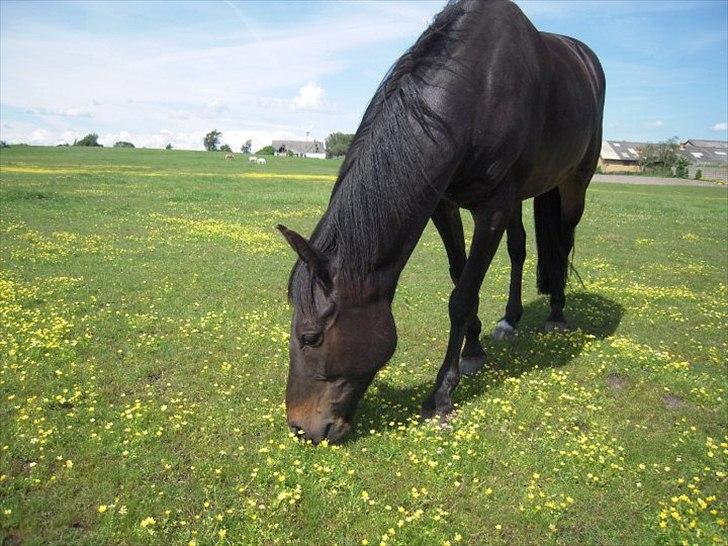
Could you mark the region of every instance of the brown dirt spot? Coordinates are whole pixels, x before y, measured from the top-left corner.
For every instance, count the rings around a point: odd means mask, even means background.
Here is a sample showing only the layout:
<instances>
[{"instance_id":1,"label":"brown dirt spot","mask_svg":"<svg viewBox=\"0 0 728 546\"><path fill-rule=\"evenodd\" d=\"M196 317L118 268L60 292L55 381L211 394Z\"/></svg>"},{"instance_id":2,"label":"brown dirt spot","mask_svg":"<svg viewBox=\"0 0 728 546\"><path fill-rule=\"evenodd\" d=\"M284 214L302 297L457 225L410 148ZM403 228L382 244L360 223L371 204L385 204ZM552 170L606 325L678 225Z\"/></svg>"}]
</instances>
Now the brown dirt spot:
<instances>
[{"instance_id":1,"label":"brown dirt spot","mask_svg":"<svg viewBox=\"0 0 728 546\"><path fill-rule=\"evenodd\" d=\"M664 407L669 410L674 410L684 407L685 403L683 399L675 395L671 394L666 394L661 397L661 401Z\"/></svg>"},{"instance_id":2,"label":"brown dirt spot","mask_svg":"<svg viewBox=\"0 0 728 546\"><path fill-rule=\"evenodd\" d=\"M24 543L19 533L11 530L7 533L2 541L2 546L20 546Z\"/></svg>"},{"instance_id":3,"label":"brown dirt spot","mask_svg":"<svg viewBox=\"0 0 728 546\"><path fill-rule=\"evenodd\" d=\"M627 377L623 375L616 373L610 373L606 378L606 382L609 387L615 390L626 390L629 386L629 381Z\"/></svg>"}]
</instances>

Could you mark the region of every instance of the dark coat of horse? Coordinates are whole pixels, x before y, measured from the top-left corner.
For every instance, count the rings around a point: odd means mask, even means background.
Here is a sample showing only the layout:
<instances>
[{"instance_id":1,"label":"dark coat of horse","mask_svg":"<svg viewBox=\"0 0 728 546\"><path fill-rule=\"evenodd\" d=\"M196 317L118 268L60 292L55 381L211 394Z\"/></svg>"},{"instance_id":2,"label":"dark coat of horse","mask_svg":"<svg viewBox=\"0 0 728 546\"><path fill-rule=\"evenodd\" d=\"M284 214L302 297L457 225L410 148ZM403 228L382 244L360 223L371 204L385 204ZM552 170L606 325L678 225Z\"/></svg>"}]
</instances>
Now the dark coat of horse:
<instances>
[{"instance_id":1,"label":"dark coat of horse","mask_svg":"<svg viewBox=\"0 0 728 546\"><path fill-rule=\"evenodd\" d=\"M479 291L486 272L505 230L513 266L509 304L499 327L514 327L521 314L520 285L526 238L521 223L521 201L533 197L538 254L538 288L551 298L550 326L562 326L565 284L575 228L583 212L586 188L595 169L601 143L605 80L599 61L589 48L574 38L537 31L517 6L506 0L462 0L448 4L416 42L394 65L369 104L338 176L328 207L309 240L283 226L278 227L299 256L289 281L289 298L294 308L290 342L290 365L286 396L289 427L314 442L339 441L349 432L356 405L376 374L394 352L397 340L391 306L399 276L430 218L443 238L455 287L449 299L450 331L447 350L432 392L423 403L423 416L446 415L453 410L452 395L462 371L473 372L485 362L477 313ZM459 208L469 209L475 221L470 253L466 254Z\"/></svg>"}]
</instances>

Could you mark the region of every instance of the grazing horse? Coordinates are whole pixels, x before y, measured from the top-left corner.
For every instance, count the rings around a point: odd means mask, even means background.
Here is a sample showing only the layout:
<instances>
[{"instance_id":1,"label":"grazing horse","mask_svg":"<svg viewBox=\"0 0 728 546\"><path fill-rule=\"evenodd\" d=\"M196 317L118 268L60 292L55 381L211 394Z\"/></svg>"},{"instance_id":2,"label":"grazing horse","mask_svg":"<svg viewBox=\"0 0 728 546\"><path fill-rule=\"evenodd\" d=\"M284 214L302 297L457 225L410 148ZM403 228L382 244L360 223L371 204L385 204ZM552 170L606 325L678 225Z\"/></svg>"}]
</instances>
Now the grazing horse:
<instances>
[{"instance_id":1,"label":"grazing horse","mask_svg":"<svg viewBox=\"0 0 728 546\"><path fill-rule=\"evenodd\" d=\"M450 329L446 353L431 393L422 404L423 417L445 416L453 410L452 396L463 367L472 372L485 363L477 315L480 286L505 230L509 230L508 247L515 265L511 292L519 292L504 320L513 325L520 314L520 268L525 254L520 220L521 202L534 196L538 254L538 289L550 297L550 324L563 325L564 289L575 229L584 209L586 189L596 166L601 142L605 79L599 61L589 48L573 38L537 31L516 4L503 0L465 0L449 3L417 41L394 65L371 100L343 163L326 210L309 240L283 226L277 226L299 257L290 277L288 293L293 309L290 343L290 363L286 395L289 428L315 443L325 439L340 442L349 431L358 401L395 349L397 338L391 307L399 277L430 217L445 242L454 288L448 302ZM472 243L466 256L459 208L470 210L474 220Z\"/></svg>"},{"instance_id":2,"label":"grazing horse","mask_svg":"<svg viewBox=\"0 0 728 546\"><path fill-rule=\"evenodd\" d=\"M224 157L225 160L233 160L235 159L235 155L231 153L227 153Z\"/></svg>"},{"instance_id":3,"label":"grazing horse","mask_svg":"<svg viewBox=\"0 0 728 546\"><path fill-rule=\"evenodd\" d=\"M268 163L267 162L265 158L256 158L256 164L264 165Z\"/></svg>"},{"instance_id":4,"label":"grazing horse","mask_svg":"<svg viewBox=\"0 0 728 546\"><path fill-rule=\"evenodd\" d=\"M256 163L258 158L255 156L250 156L248 160L252 163Z\"/></svg>"}]
</instances>

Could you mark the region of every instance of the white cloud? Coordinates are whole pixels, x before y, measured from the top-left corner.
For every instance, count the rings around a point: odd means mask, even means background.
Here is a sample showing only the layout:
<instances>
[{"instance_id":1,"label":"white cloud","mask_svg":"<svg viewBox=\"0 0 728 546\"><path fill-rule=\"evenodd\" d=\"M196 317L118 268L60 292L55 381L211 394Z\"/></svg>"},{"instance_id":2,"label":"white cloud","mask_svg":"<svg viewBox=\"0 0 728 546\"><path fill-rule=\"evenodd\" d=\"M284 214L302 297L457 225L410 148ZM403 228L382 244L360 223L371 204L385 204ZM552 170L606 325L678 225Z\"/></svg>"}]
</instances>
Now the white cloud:
<instances>
[{"instance_id":1,"label":"white cloud","mask_svg":"<svg viewBox=\"0 0 728 546\"><path fill-rule=\"evenodd\" d=\"M221 35L211 44L206 26L190 27L183 35L166 27L153 35L139 34L132 41L122 34L110 34L41 25L31 19L14 21L3 28L0 51L0 97L0 118L15 125L11 141L28 141L33 130L43 127L60 140L64 131L115 135L126 130L151 145L159 144L158 127L169 127L181 136L225 127L242 131L285 131L289 137L300 136L313 124L317 129L316 137L321 139L334 130L353 131L369 97L367 90L360 94L361 104L339 111L320 82L322 77L334 75L359 63L351 54L385 43L405 43L415 38L441 6L444 1L428 2L366 2L358 4L354 14L350 5L334 4L315 18L258 28L246 5L234 2L223 17L235 16L250 32ZM27 111L38 117L25 123L22 134L15 111ZM118 8L80 3L77 8L107 11L112 17ZM201 147L194 139L180 136L180 146ZM384 72L372 75L371 90L375 88ZM64 93L49 93L47 89L61 89Z\"/></svg>"},{"instance_id":2,"label":"white cloud","mask_svg":"<svg viewBox=\"0 0 728 546\"><path fill-rule=\"evenodd\" d=\"M213 119L221 117L227 114L229 110L228 106L223 102L219 100L212 100L206 104L203 114L203 117Z\"/></svg>"},{"instance_id":3,"label":"white cloud","mask_svg":"<svg viewBox=\"0 0 728 546\"><path fill-rule=\"evenodd\" d=\"M58 109L46 108L40 107L42 108L30 108L26 110L26 113L35 114L45 116L70 117L81 117L90 118L94 116L90 110L79 108L62 108Z\"/></svg>"},{"instance_id":4,"label":"white cloud","mask_svg":"<svg viewBox=\"0 0 728 546\"><path fill-rule=\"evenodd\" d=\"M50 138L50 132L44 129L41 128L34 130L31 134L29 138L29 143L42 143L46 141Z\"/></svg>"},{"instance_id":5,"label":"white cloud","mask_svg":"<svg viewBox=\"0 0 728 546\"><path fill-rule=\"evenodd\" d=\"M117 131L103 132L99 133L99 142L108 148L118 141L128 141L141 148L163 148L169 143L176 149L203 150L203 138L210 129L196 129L188 131L180 131L164 128L151 132ZM72 143L85 135L88 131L62 130L52 130L30 125L16 127L3 123L0 127L0 139L12 143L22 143L51 146L64 143ZM284 127L265 129L228 128L224 126L219 126L222 133L221 144L229 144L234 151L239 151L243 143L249 139L253 140L253 151L257 150L277 139L303 139L304 130Z\"/></svg>"},{"instance_id":6,"label":"white cloud","mask_svg":"<svg viewBox=\"0 0 728 546\"><path fill-rule=\"evenodd\" d=\"M711 130L719 132L724 131L728 131L728 122L720 122L722 123L717 123L711 127Z\"/></svg>"},{"instance_id":7,"label":"white cloud","mask_svg":"<svg viewBox=\"0 0 728 546\"><path fill-rule=\"evenodd\" d=\"M659 128L664 126L664 122L661 120L656 120L649 125L654 128Z\"/></svg>"},{"instance_id":8,"label":"white cloud","mask_svg":"<svg viewBox=\"0 0 728 546\"><path fill-rule=\"evenodd\" d=\"M302 110L315 111L322 110L324 107L325 90L314 82L310 81L300 88L298 93L292 102L292 108L295 110Z\"/></svg>"}]
</instances>

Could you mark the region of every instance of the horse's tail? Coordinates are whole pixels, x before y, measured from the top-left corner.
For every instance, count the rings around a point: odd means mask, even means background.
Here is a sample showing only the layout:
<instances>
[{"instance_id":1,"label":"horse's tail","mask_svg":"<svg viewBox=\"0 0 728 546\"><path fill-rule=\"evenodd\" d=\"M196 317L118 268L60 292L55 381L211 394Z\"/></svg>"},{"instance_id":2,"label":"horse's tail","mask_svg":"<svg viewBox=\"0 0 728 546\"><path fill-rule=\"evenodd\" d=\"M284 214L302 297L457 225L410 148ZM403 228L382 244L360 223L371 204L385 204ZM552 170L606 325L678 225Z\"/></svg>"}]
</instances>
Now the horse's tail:
<instances>
[{"instance_id":1,"label":"horse's tail","mask_svg":"<svg viewBox=\"0 0 728 546\"><path fill-rule=\"evenodd\" d=\"M537 287L540 294L552 294L556 291L563 293L569 271L569 254L573 248L575 225L564 222L562 214L560 193L557 187L534 198L534 211L536 240L538 256L537 271Z\"/></svg>"}]
</instances>

